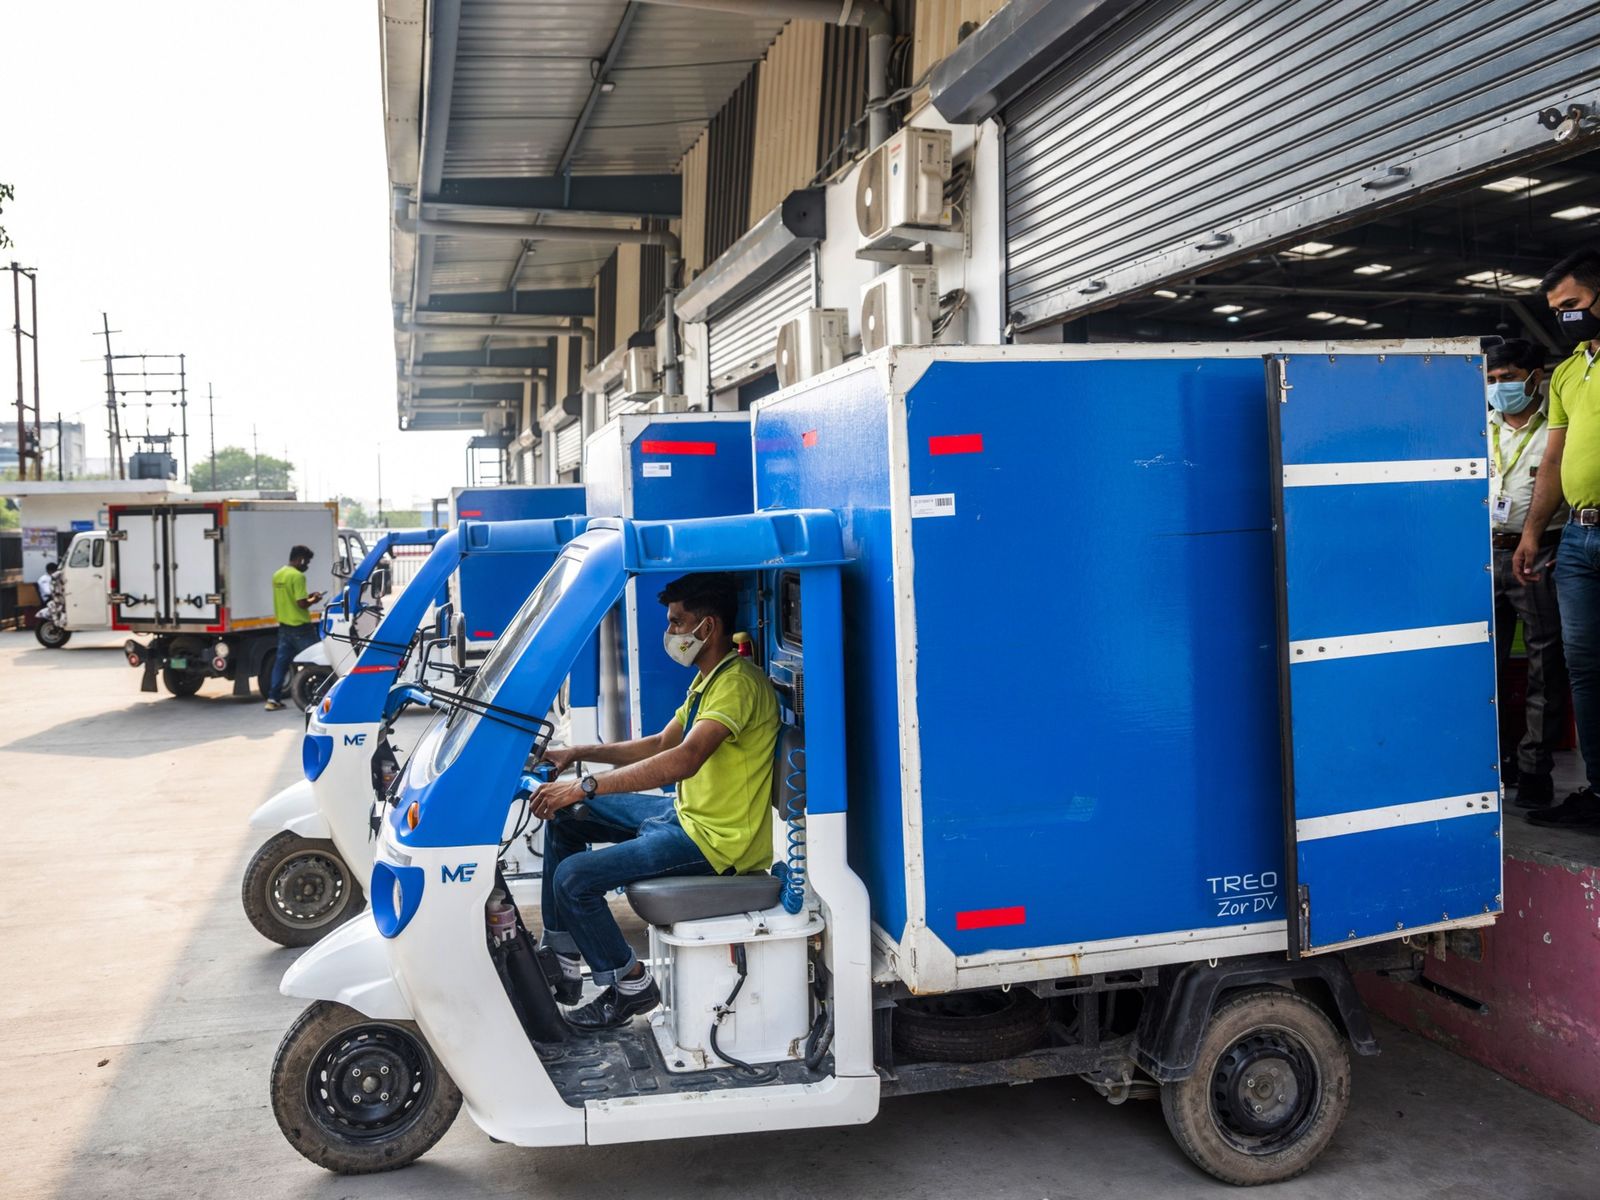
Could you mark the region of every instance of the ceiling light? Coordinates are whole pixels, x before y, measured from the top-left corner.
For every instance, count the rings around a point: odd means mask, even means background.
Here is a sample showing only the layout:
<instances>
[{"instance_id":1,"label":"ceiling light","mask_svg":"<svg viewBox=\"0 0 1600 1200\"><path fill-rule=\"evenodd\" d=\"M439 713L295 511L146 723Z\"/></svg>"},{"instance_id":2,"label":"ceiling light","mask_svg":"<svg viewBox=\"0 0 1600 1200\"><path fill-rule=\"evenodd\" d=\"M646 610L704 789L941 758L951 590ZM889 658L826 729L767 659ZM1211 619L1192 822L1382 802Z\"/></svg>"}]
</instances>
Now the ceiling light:
<instances>
[{"instance_id":1,"label":"ceiling light","mask_svg":"<svg viewBox=\"0 0 1600 1200\"><path fill-rule=\"evenodd\" d=\"M1585 205L1578 205L1557 211L1551 214L1555 219L1566 220L1583 220L1600 214L1600 207Z\"/></svg>"},{"instance_id":2,"label":"ceiling light","mask_svg":"<svg viewBox=\"0 0 1600 1200\"><path fill-rule=\"evenodd\" d=\"M600 91L605 94L609 94L614 92L616 85L614 81L606 80L600 84Z\"/></svg>"},{"instance_id":3,"label":"ceiling light","mask_svg":"<svg viewBox=\"0 0 1600 1200\"><path fill-rule=\"evenodd\" d=\"M1240 319L1238 315L1228 315L1225 320L1229 323L1238 323Z\"/></svg>"},{"instance_id":4,"label":"ceiling light","mask_svg":"<svg viewBox=\"0 0 1600 1200\"><path fill-rule=\"evenodd\" d=\"M1215 306L1212 311L1221 314L1235 314L1243 311L1243 306L1235 304L1222 304L1224 305Z\"/></svg>"},{"instance_id":5,"label":"ceiling light","mask_svg":"<svg viewBox=\"0 0 1600 1200\"><path fill-rule=\"evenodd\" d=\"M1483 190L1489 190L1504 193L1513 193L1538 186L1541 181L1535 178L1512 176L1501 180L1482 185Z\"/></svg>"},{"instance_id":6,"label":"ceiling light","mask_svg":"<svg viewBox=\"0 0 1600 1200\"><path fill-rule=\"evenodd\" d=\"M1316 311L1308 314L1310 320L1329 321L1335 319L1335 314L1327 311Z\"/></svg>"},{"instance_id":7,"label":"ceiling light","mask_svg":"<svg viewBox=\"0 0 1600 1200\"><path fill-rule=\"evenodd\" d=\"M1465 283L1488 284L1496 283L1500 277L1500 272L1492 270L1485 270L1466 275L1459 281Z\"/></svg>"},{"instance_id":8,"label":"ceiling light","mask_svg":"<svg viewBox=\"0 0 1600 1200\"><path fill-rule=\"evenodd\" d=\"M1336 245L1314 241L1309 241L1289 248L1284 252L1286 256L1303 258L1308 257L1324 256L1337 249Z\"/></svg>"},{"instance_id":9,"label":"ceiling light","mask_svg":"<svg viewBox=\"0 0 1600 1200\"><path fill-rule=\"evenodd\" d=\"M1354 269L1354 273L1362 275L1376 275L1386 273L1393 269L1390 265L1378 263L1372 263Z\"/></svg>"},{"instance_id":10,"label":"ceiling light","mask_svg":"<svg viewBox=\"0 0 1600 1200\"><path fill-rule=\"evenodd\" d=\"M1369 329L1378 329L1383 327L1381 322L1365 321L1365 327Z\"/></svg>"},{"instance_id":11,"label":"ceiling light","mask_svg":"<svg viewBox=\"0 0 1600 1200\"><path fill-rule=\"evenodd\" d=\"M1167 289L1157 289L1153 294L1157 297L1170 300L1175 300L1179 298L1178 293Z\"/></svg>"}]
</instances>

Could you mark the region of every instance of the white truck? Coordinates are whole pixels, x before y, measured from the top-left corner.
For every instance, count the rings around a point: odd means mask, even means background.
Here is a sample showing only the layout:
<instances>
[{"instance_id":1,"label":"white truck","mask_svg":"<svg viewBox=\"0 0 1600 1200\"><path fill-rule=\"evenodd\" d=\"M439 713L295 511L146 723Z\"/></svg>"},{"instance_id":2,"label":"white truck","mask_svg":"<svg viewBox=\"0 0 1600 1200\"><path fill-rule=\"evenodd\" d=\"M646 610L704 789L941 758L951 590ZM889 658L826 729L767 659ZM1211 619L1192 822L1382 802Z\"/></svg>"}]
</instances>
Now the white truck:
<instances>
[{"instance_id":1,"label":"white truck","mask_svg":"<svg viewBox=\"0 0 1600 1200\"><path fill-rule=\"evenodd\" d=\"M275 659L277 623L274 613L272 575L287 563L291 547L301 543L314 551L307 582L309 592L332 592L337 550L337 512L334 503L283 501L230 501L111 506L109 513L110 597L112 629L152 635L146 643L129 638L123 648L130 665L144 669L141 691L155 691L158 673L167 691L178 697L192 697L209 677L229 679L235 696L247 695L253 685L266 695Z\"/></svg>"}]
</instances>

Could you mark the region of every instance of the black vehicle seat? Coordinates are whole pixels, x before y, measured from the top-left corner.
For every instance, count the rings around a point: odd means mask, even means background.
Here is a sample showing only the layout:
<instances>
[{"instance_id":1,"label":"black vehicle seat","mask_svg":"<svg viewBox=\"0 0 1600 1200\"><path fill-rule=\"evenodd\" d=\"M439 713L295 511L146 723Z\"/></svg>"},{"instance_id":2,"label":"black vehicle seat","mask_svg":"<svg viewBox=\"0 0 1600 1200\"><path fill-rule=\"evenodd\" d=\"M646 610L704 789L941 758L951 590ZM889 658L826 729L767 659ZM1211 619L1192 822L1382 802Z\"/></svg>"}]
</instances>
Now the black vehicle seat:
<instances>
[{"instance_id":1,"label":"black vehicle seat","mask_svg":"<svg viewBox=\"0 0 1600 1200\"><path fill-rule=\"evenodd\" d=\"M668 926L677 922L759 911L774 907L779 901L781 883L774 875L762 874L658 878L643 880L627 885L625 891L629 904L641 919L652 926Z\"/></svg>"}]
</instances>

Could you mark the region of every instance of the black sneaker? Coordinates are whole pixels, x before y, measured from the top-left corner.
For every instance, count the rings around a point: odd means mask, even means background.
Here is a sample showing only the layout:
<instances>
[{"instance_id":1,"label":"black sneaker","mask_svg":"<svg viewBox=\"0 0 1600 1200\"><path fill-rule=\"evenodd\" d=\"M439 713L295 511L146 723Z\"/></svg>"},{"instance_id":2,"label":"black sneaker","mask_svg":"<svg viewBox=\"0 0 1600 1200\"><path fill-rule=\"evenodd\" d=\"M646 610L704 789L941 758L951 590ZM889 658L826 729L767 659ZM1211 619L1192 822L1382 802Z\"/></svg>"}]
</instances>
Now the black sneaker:
<instances>
[{"instance_id":1,"label":"black sneaker","mask_svg":"<svg viewBox=\"0 0 1600 1200\"><path fill-rule=\"evenodd\" d=\"M582 994L582 983L581 974L569 973L563 969L560 955L547 945L536 948L536 957L546 981L551 988L558 1003L563 1006L570 1007L577 1004Z\"/></svg>"},{"instance_id":2,"label":"black sneaker","mask_svg":"<svg viewBox=\"0 0 1600 1200\"><path fill-rule=\"evenodd\" d=\"M569 1024L579 1029L594 1031L618 1027L628 1024L634 1016L648 1012L659 1005L661 995L653 978L643 990L631 994L619 992L615 986L608 986L595 1000L566 1014Z\"/></svg>"},{"instance_id":3,"label":"black sneaker","mask_svg":"<svg viewBox=\"0 0 1600 1200\"><path fill-rule=\"evenodd\" d=\"M1538 775L1529 774L1521 777L1513 802L1516 807L1527 809L1538 809L1550 807L1554 804L1553 782L1550 774Z\"/></svg>"},{"instance_id":4,"label":"black sneaker","mask_svg":"<svg viewBox=\"0 0 1600 1200\"><path fill-rule=\"evenodd\" d=\"M1527 820L1531 823L1540 826L1585 829L1600 829L1600 797L1590 788L1570 794L1560 805L1528 813Z\"/></svg>"}]
</instances>

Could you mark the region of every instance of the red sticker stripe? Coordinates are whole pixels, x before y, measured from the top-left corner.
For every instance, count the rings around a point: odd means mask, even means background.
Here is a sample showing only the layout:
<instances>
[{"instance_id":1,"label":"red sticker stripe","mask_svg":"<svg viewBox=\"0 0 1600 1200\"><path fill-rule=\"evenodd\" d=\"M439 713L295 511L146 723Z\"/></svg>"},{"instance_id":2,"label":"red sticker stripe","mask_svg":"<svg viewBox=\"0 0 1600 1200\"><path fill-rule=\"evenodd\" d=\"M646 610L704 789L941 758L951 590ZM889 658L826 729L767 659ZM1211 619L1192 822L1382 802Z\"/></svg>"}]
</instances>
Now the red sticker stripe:
<instances>
[{"instance_id":1,"label":"red sticker stripe","mask_svg":"<svg viewBox=\"0 0 1600 1200\"><path fill-rule=\"evenodd\" d=\"M350 674L368 674L393 672L397 669L397 665L389 665L373 664L371 665L362 665L354 667Z\"/></svg>"},{"instance_id":2,"label":"red sticker stripe","mask_svg":"<svg viewBox=\"0 0 1600 1200\"><path fill-rule=\"evenodd\" d=\"M482 516L482 509L475 509L473 510L461 510L459 516L463 518L477 518Z\"/></svg>"},{"instance_id":3,"label":"red sticker stripe","mask_svg":"<svg viewBox=\"0 0 1600 1200\"><path fill-rule=\"evenodd\" d=\"M929 440L929 455L943 455L977 453L982 453L984 448L982 433L957 435L931 436Z\"/></svg>"},{"instance_id":4,"label":"red sticker stripe","mask_svg":"<svg viewBox=\"0 0 1600 1200\"><path fill-rule=\"evenodd\" d=\"M473 632L472 637L479 639L491 639L496 637L496 634L490 631L477 630Z\"/></svg>"},{"instance_id":5,"label":"red sticker stripe","mask_svg":"<svg viewBox=\"0 0 1600 1200\"><path fill-rule=\"evenodd\" d=\"M956 913L956 928L961 931L1021 925L1026 923L1026 911L1024 906L1015 906L982 910L970 910Z\"/></svg>"},{"instance_id":6,"label":"red sticker stripe","mask_svg":"<svg viewBox=\"0 0 1600 1200\"><path fill-rule=\"evenodd\" d=\"M716 442L700 441L671 441L649 440L640 443L640 451L645 454L698 456L714 456L718 453Z\"/></svg>"},{"instance_id":7,"label":"red sticker stripe","mask_svg":"<svg viewBox=\"0 0 1600 1200\"><path fill-rule=\"evenodd\" d=\"M806 431L802 436L802 445L806 448L812 448L816 446L818 442L818 434L816 430Z\"/></svg>"}]
</instances>

